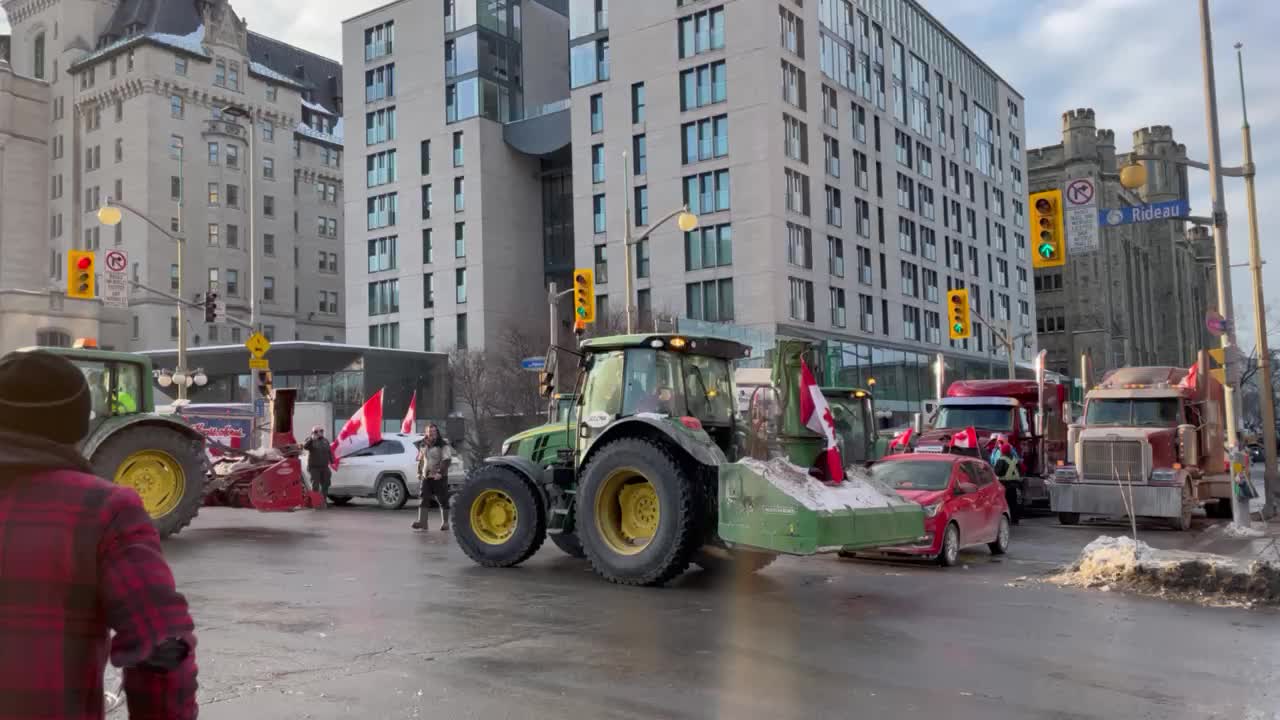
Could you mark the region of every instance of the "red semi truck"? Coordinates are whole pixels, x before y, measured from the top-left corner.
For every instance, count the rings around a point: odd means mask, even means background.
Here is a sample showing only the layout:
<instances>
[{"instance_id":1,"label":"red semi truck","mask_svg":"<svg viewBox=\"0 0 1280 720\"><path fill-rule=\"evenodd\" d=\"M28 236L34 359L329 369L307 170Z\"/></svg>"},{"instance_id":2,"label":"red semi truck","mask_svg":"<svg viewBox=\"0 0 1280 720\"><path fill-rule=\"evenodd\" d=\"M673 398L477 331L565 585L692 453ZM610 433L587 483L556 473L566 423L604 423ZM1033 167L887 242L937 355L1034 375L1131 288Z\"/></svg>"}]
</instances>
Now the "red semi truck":
<instances>
[{"instance_id":1,"label":"red semi truck","mask_svg":"<svg viewBox=\"0 0 1280 720\"><path fill-rule=\"evenodd\" d=\"M1046 480L1051 477L1058 462L1066 457L1067 424L1066 411L1068 394L1066 386L1055 382L1038 383L1033 380L958 380L949 385L929 429L920 434L915 446L919 452L945 451L955 433L972 426L977 433L979 448L986 448L989 439L996 434L1005 435L1023 459L1022 478L1011 494L1017 504L1023 506L1049 500Z\"/></svg>"},{"instance_id":2,"label":"red semi truck","mask_svg":"<svg viewBox=\"0 0 1280 720\"><path fill-rule=\"evenodd\" d=\"M1083 423L1071 425L1068 435L1068 462L1058 468L1050 484L1051 506L1062 524L1075 525L1085 515L1162 518L1178 530L1190 529L1193 508L1204 503L1211 516L1231 516L1231 479L1224 448L1223 421L1223 387L1206 371L1207 363L1203 353L1192 369L1169 367L1132 367L1113 370L1086 395Z\"/></svg>"}]
</instances>

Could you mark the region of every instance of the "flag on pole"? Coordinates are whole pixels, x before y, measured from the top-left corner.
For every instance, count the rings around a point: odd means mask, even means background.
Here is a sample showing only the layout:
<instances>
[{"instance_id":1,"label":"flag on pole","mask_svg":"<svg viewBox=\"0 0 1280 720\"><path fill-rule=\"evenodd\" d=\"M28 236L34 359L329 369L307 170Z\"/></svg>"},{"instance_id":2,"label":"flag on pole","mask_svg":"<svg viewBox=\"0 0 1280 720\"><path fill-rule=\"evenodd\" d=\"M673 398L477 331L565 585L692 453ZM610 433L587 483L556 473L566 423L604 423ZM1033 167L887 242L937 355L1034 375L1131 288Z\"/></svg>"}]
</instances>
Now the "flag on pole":
<instances>
[{"instance_id":1,"label":"flag on pole","mask_svg":"<svg viewBox=\"0 0 1280 720\"><path fill-rule=\"evenodd\" d=\"M407 412L402 422L400 432L404 434L410 434L415 431L416 417L416 389L413 394Z\"/></svg>"},{"instance_id":2,"label":"flag on pole","mask_svg":"<svg viewBox=\"0 0 1280 720\"><path fill-rule=\"evenodd\" d=\"M331 446L333 458L332 467L337 468L340 458L369 447L381 441L383 416L383 391L379 390L349 419L341 429Z\"/></svg>"},{"instance_id":3,"label":"flag on pole","mask_svg":"<svg viewBox=\"0 0 1280 720\"><path fill-rule=\"evenodd\" d=\"M913 436L913 429L909 427L902 432L898 433L888 444L887 449L889 453L894 453L900 451L904 452L910 449L910 443Z\"/></svg>"},{"instance_id":4,"label":"flag on pole","mask_svg":"<svg viewBox=\"0 0 1280 720\"><path fill-rule=\"evenodd\" d=\"M978 439L975 427L971 426L956 433L952 436L952 448L978 449Z\"/></svg>"},{"instance_id":5,"label":"flag on pole","mask_svg":"<svg viewBox=\"0 0 1280 720\"><path fill-rule=\"evenodd\" d=\"M801 357L801 378L799 395L801 420L807 428L824 437L826 441L825 449L815 463L826 470L827 482L838 483L844 480L844 463L838 448L835 431L834 419L827 402L816 382L806 362Z\"/></svg>"}]
</instances>

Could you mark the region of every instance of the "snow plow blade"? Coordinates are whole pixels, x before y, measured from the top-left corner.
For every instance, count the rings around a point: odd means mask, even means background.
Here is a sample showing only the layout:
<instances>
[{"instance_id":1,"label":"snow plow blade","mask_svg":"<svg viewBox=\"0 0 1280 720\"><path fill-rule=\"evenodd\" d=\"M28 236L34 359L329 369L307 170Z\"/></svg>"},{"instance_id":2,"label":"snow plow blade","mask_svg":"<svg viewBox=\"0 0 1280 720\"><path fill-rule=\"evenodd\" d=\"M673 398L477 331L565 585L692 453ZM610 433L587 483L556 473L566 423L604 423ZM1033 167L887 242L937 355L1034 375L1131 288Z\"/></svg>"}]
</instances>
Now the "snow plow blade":
<instances>
[{"instance_id":1,"label":"snow plow blade","mask_svg":"<svg viewBox=\"0 0 1280 720\"><path fill-rule=\"evenodd\" d=\"M861 468L850 468L847 479L839 485L828 485L810 477L805 470L781 458L769 461L749 460L719 466L718 533L727 544L793 555L808 555L857 550L916 542L924 535L924 513L919 505L902 499L894 492L877 484Z\"/></svg>"}]
</instances>

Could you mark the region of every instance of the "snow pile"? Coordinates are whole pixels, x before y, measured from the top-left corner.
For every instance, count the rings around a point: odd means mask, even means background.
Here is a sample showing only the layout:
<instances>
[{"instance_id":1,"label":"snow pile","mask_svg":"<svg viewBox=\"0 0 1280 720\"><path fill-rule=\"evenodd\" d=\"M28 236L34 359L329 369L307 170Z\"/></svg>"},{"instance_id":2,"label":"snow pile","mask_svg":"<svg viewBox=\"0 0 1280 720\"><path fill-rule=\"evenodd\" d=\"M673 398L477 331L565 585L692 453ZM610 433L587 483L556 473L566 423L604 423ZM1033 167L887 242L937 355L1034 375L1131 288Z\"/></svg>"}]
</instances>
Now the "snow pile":
<instances>
[{"instance_id":1,"label":"snow pile","mask_svg":"<svg viewBox=\"0 0 1280 720\"><path fill-rule=\"evenodd\" d=\"M176 35L164 33L151 33L147 35L153 41L198 55L207 57L208 53L204 49L203 44L205 36L205 28L202 23L191 33L184 35Z\"/></svg>"},{"instance_id":2,"label":"snow pile","mask_svg":"<svg viewBox=\"0 0 1280 720\"><path fill-rule=\"evenodd\" d=\"M1260 538L1265 536L1266 532L1259 528L1251 526L1247 527L1238 526L1233 523L1226 526L1223 533L1226 537L1240 539L1247 539Z\"/></svg>"},{"instance_id":3,"label":"snow pile","mask_svg":"<svg viewBox=\"0 0 1280 720\"><path fill-rule=\"evenodd\" d=\"M1164 597L1194 600L1215 604L1280 604L1280 565L1264 560L1245 560L1203 553L1159 550L1132 538L1101 536L1085 547L1076 563L1063 571L1048 578L1049 582L1060 585L1108 590L1115 588Z\"/></svg>"},{"instance_id":4,"label":"snow pile","mask_svg":"<svg viewBox=\"0 0 1280 720\"><path fill-rule=\"evenodd\" d=\"M784 458L774 458L768 462L748 458L737 463L766 479L775 487L810 510L831 512L849 509L878 509L912 504L872 477L863 468L847 468L845 481L837 485L828 485L810 476L805 469L791 463Z\"/></svg>"}]
</instances>

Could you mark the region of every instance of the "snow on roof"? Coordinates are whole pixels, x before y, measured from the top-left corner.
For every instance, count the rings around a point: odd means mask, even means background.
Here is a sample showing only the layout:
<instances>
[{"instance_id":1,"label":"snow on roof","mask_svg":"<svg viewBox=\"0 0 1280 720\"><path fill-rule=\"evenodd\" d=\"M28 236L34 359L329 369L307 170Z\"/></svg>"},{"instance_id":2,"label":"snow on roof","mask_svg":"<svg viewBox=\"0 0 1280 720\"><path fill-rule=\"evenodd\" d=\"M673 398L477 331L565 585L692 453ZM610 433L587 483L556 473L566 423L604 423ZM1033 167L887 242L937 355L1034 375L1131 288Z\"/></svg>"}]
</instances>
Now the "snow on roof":
<instances>
[{"instance_id":1,"label":"snow on roof","mask_svg":"<svg viewBox=\"0 0 1280 720\"><path fill-rule=\"evenodd\" d=\"M333 116L337 114L321 104L312 102L304 98L302 100L303 106L311 110Z\"/></svg>"},{"instance_id":2,"label":"snow on roof","mask_svg":"<svg viewBox=\"0 0 1280 720\"><path fill-rule=\"evenodd\" d=\"M304 123L299 122L295 128L296 132L310 138L325 142L339 145L343 144L342 126L341 119L335 126L332 133L324 133L308 126Z\"/></svg>"},{"instance_id":3,"label":"snow on roof","mask_svg":"<svg viewBox=\"0 0 1280 720\"><path fill-rule=\"evenodd\" d=\"M278 72L263 64L258 62L250 62L250 72L270 80L298 87L304 87L301 83L296 80Z\"/></svg>"},{"instance_id":4,"label":"snow on roof","mask_svg":"<svg viewBox=\"0 0 1280 720\"><path fill-rule=\"evenodd\" d=\"M181 36L163 33L149 33L146 37L156 42L202 56L207 56L203 46L205 29L202 23L193 32Z\"/></svg>"}]
</instances>

